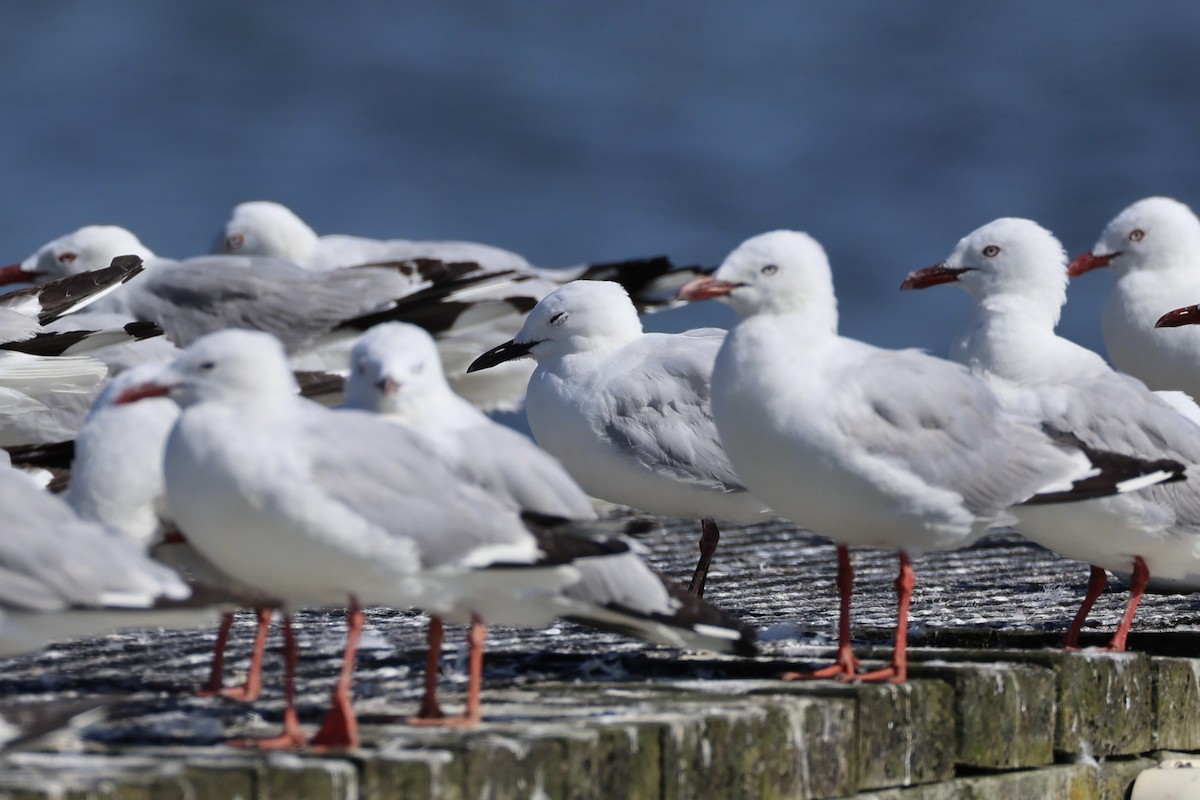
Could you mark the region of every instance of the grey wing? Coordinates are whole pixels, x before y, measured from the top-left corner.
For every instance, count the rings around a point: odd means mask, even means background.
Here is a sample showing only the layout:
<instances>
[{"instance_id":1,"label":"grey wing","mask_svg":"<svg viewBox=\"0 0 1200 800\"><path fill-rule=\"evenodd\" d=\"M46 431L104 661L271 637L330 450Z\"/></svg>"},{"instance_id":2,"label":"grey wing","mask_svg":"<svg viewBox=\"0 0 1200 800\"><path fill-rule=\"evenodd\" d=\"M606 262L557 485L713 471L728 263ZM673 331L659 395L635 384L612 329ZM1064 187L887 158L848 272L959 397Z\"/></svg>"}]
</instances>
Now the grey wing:
<instances>
[{"instance_id":1,"label":"grey wing","mask_svg":"<svg viewBox=\"0 0 1200 800\"><path fill-rule=\"evenodd\" d=\"M1191 470L1200 464L1200 427L1182 415L1135 378L1121 373L1109 372L1083 386L1069 388L1065 397L1056 397L1042 406L1054 408L1047 416L1049 422L1061 429L1075 434L1089 446L1126 455L1157 459L1166 458L1181 462L1189 467L1188 479L1149 487L1141 492L1145 497L1172 506L1181 525L1200 525L1200 479L1192 479Z\"/></svg>"},{"instance_id":2,"label":"grey wing","mask_svg":"<svg viewBox=\"0 0 1200 800\"><path fill-rule=\"evenodd\" d=\"M704 487L727 492L746 491L723 450L712 415L710 400L713 365L725 332L711 329L680 335L647 334L605 364L613 371L603 387L603 408L594 423L601 435L649 470Z\"/></svg>"},{"instance_id":3,"label":"grey wing","mask_svg":"<svg viewBox=\"0 0 1200 800\"><path fill-rule=\"evenodd\" d=\"M555 458L521 434L489 421L489 423L460 431L462 457L456 468L465 479L476 482L491 493L520 509L541 514L576 519L588 519L595 516L590 500Z\"/></svg>"},{"instance_id":4,"label":"grey wing","mask_svg":"<svg viewBox=\"0 0 1200 800\"><path fill-rule=\"evenodd\" d=\"M345 320L377 309L411 290L410 280L392 269L359 269L312 273L288 263L270 259L256 259L250 267L241 262L250 260L209 257L161 266L130 287L137 290L124 299L129 311L137 318L156 322L176 345L185 346L201 336L219 329L238 328L267 331L281 338L289 352L299 349Z\"/></svg>"},{"instance_id":5,"label":"grey wing","mask_svg":"<svg viewBox=\"0 0 1200 800\"><path fill-rule=\"evenodd\" d=\"M534 543L515 510L448 470L429 441L415 432L387 422L370 413L348 410L330 412L320 409L302 429L305 451L310 461L314 488L391 535L412 540L424 568L466 561L483 549L510 546L519 550L530 548Z\"/></svg>"},{"instance_id":6,"label":"grey wing","mask_svg":"<svg viewBox=\"0 0 1200 800\"><path fill-rule=\"evenodd\" d=\"M1053 443L1034 421L1004 412L988 388L959 365L914 350L890 351L869 348L860 358L843 364L844 374L835 380L844 386L853 386L855 391L844 393L845 402L835 411L835 423L872 458L916 476L928 486L957 492L970 512L988 516L1029 498L1047 485L1072 476L1078 460Z\"/></svg>"},{"instance_id":7,"label":"grey wing","mask_svg":"<svg viewBox=\"0 0 1200 800\"><path fill-rule=\"evenodd\" d=\"M172 571L147 559L135 546L94 524L79 519L64 502L44 492L25 476L8 469L0 469L0 505L5 515L5 535L0 538L0 606L47 612L74 606L149 606L159 597L183 598L190 592Z\"/></svg>"}]
</instances>

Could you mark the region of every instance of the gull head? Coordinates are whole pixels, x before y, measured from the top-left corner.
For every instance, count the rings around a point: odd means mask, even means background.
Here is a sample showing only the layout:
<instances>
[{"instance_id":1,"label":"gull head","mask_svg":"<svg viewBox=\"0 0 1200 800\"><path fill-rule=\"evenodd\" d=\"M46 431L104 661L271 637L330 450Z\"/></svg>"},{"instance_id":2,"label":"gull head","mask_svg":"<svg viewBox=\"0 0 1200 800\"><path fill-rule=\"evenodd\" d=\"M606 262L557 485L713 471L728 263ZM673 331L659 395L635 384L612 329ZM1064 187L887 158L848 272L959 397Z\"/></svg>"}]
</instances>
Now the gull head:
<instances>
[{"instance_id":1,"label":"gull head","mask_svg":"<svg viewBox=\"0 0 1200 800\"><path fill-rule=\"evenodd\" d=\"M318 236L308 225L286 206L271 201L249 201L237 205L212 246L212 253L273 257L304 265L310 260L317 246Z\"/></svg>"},{"instance_id":2,"label":"gull head","mask_svg":"<svg viewBox=\"0 0 1200 800\"><path fill-rule=\"evenodd\" d=\"M27 276L36 276L38 280L49 280L107 267L115 257L122 255L136 255L144 259L154 258L154 254L131 232L118 226L90 225L79 229L45 244L21 263L20 272Z\"/></svg>"},{"instance_id":3,"label":"gull head","mask_svg":"<svg viewBox=\"0 0 1200 800\"><path fill-rule=\"evenodd\" d=\"M1168 197L1151 197L1137 201L1122 211L1108 223L1093 250L1076 258L1070 263L1070 275L1074 277L1095 269L1109 266L1120 275L1137 270L1162 270L1193 264L1200 255L1200 221L1186 204Z\"/></svg>"},{"instance_id":4,"label":"gull head","mask_svg":"<svg viewBox=\"0 0 1200 800\"><path fill-rule=\"evenodd\" d=\"M442 399L451 391L445 378L435 340L423 329L407 323L391 322L372 327L357 340L350 353L351 371L346 383L343 406L386 414L403 414L406 409L421 400Z\"/></svg>"},{"instance_id":5,"label":"gull head","mask_svg":"<svg viewBox=\"0 0 1200 800\"><path fill-rule=\"evenodd\" d=\"M115 406L122 405L121 398L129 390L155 383L168 370L168 363L157 362L140 364L120 372L108 382L94 400L88 412L88 419L92 418ZM165 396L146 395L148 399L138 404L140 408L154 407L166 410L155 412L142 411L138 413L160 413L174 416L178 414L178 407Z\"/></svg>"},{"instance_id":6,"label":"gull head","mask_svg":"<svg viewBox=\"0 0 1200 800\"><path fill-rule=\"evenodd\" d=\"M298 388L282 345L276 338L263 332L229 329L207 335L196 340L150 381L132 386L116 397L114 404L119 405L151 397L168 396L184 409L207 401L243 406L274 403L278 398L297 394Z\"/></svg>"},{"instance_id":7,"label":"gull head","mask_svg":"<svg viewBox=\"0 0 1200 800\"><path fill-rule=\"evenodd\" d=\"M1019 295L1039 304L1060 308L1066 299L1067 272L1065 250L1054 235L1033 221L1017 218L1001 218L982 226L961 239L944 262L910 273L900 289L920 289L948 283L957 284L979 301L1001 295Z\"/></svg>"},{"instance_id":8,"label":"gull head","mask_svg":"<svg viewBox=\"0 0 1200 800\"><path fill-rule=\"evenodd\" d=\"M684 301L717 298L727 300L742 319L759 314L787 314L798 313L829 321L836 328L836 306L829 263L823 247L805 232L777 230L750 238L737 247L724 261L713 275L693 281L682 288L677 296Z\"/></svg>"},{"instance_id":9,"label":"gull head","mask_svg":"<svg viewBox=\"0 0 1200 800\"><path fill-rule=\"evenodd\" d=\"M560 287L543 297L527 316L522 328L513 339L482 355L471 364L467 372L472 372L522 357L531 357L540 362L547 359L626 343L642 335L642 325L636 309L625 289L617 283L605 281L577 280Z\"/></svg>"}]
</instances>

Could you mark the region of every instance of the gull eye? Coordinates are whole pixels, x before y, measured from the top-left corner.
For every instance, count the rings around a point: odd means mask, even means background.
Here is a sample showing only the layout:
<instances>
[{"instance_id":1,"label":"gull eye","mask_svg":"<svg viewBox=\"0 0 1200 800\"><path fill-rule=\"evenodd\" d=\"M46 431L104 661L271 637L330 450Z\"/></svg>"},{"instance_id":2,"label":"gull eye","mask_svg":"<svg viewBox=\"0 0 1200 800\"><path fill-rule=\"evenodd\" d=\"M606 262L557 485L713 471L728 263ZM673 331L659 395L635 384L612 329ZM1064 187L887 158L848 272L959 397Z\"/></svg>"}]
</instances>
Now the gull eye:
<instances>
[{"instance_id":1,"label":"gull eye","mask_svg":"<svg viewBox=\"0 0 1200 800\"><path fill-rule=\"evenodd\" d=\"M566 320L567 316L566 312L558 312L551 317L549 321L549 325L560 325Z\"/></svg>"},{"instance_id":2,"label":"gull eye","mask_svg":"<svg viewBox=\"0 0 1200 800\"><path fill-rule=\"evenodd\" d=\"M216 362L210 360L210 361L201 362L198 366L199 369L206 372L211 371L216 368Z\"/></svg>"},{"instance_id":3,"label":"gull eye","mask_svg":"<svg viewBox=\"0 0 1200 800\"><path fill-rule=\"evenodd\" d=\"M982 255L987 258L993 258L1001 252L1001 248L999 246L992 244L983 248Z\"/></svg>"},{"instance_id":4,"label":"gull eye","mask_svg":"<svg viewBox=\"0 0 1200 800\"><path fill-rule=\"evenodd\" d=\"M760 270L761 274L769 276L775 274L778 270L778 266L774 264L768 264L763 266Z\"/></svg>"},{"instance_id":5,"label":"gull eye","mask_svg":"<svg viewBox=\"0 0 1200 800\"><path fill-rule=\"evenodd\" d=\"M226 238L226 249L231 252L239 250L244 246L245 238L243 234L239 233L235 233Z\"/></svg>"},{"instance_id":6,"label":"gull eye","mask_svg":"<svg viewBox=\"0 0 1200 800\"><path fill-rule=\"evenodd\" d=\"M1131 242L1138 242L1144 239L1145 233L1143 229L1135 228L1127 235L1127 240Z\"/></svg>"},{"instance_id":7,"label":"gull eye","mask_svg":"<svg viewBox=\"0 0 1200 800\"><path fill-rule=\"evenodd\" d=\"M77 254L74 252L68 251L58 255L57 259L60 264L67 265L73 264L77 259Z\"/></svg>"},{"instance_id":8,"label":"gull eye","mask_svg":"<svg viewBox=\"0 0 1200 800\"><path fill-rule=\"evenodd\" d=\"M421 374L423 371L425 366L424 362L419 362L412 367L412 373L415 375Z\"/></svg>"}]
</instances>

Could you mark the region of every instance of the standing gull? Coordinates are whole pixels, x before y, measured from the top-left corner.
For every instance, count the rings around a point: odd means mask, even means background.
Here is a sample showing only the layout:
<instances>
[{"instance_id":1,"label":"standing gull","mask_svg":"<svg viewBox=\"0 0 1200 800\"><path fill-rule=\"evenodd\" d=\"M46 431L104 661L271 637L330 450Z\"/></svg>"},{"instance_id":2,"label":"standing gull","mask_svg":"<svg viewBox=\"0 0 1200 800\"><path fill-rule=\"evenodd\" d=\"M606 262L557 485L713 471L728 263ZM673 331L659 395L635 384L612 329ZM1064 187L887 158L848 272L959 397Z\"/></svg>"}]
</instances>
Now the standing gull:
<instances>
[{"instance_id":1,"label":"standing gull","mask_svg":"<svg viewBox=\"0 0 1200 800\"><path fill-rule=\"evenodd\" d=\"M1118 279L1109 294L1103 317L1103 333L1108 354L1116 368L1135 376L1155 390L1179 390L1200 399L1200 328L1158 328L1154 325L1161 316L1182 304L1200 297L1200 221L1187 205L1167 197L1149 197L1129 205L1108 223L1092 250L1072 260L1069 267L1072 278L1105 266L1115 272Z\"/></svg>"},{"instance_id":2,"label":"standing gull","mask_svg":"<svg viewBox=\"0 0 1200 800\"><path fill-rule=\"evenodd\" d=\"M236 584L194 550L172 523L165 509L163 459L167 438L179 415L179 406L168 398L148 398L138 403L116 403L126 390L152 380L165 365L143 364L125 371L111 380L97 396L75 441L70 480L65 499L82 518L99 522L186 576L190 581L211 587L222 586L244 600L264 603L256 609L257 630L245 682L241 686L223 688L224 653L234 620L233 611L223 613L208 679L199 693L249 701L256 699L261 691L261 668L272 610L267 598L255 598L254 592Z\"/></svg>"},{"instance_id":3,"label":"standing gull","mask_svg":"<svg viewBox=\"0 0 1200 800\"><path fill-rule=\"evenodd\" d=\"M915 576L909 554L965 547L992 527L1012 521L1007 509L1047 492L1046 500L1065 500L1115 491L1117 486L1079 450L1050 437L1036 421L1004 412L985 385L960 366L913 350L884 350L837 334L837 307L830 268L823 248L804 232L776 231L751 238L734 250L713 277L700 279L682 290L683 299L727 298L741 319L722 345L713 374L713 415L731 461L750 487L779 513L839 542L840 631L837 663L802 677L903 681L907 678L907 616ZM891 666L859 676L849 637L849 611L853 580L847 545L861 545L900 550L900 574L895 584L900 606Z\"/></svg>"},{"instance_id":4,"label":"standing gull","mask_svg":"<svg viewBox=\"0 0 1200 800\"><path fill-rule=\"evenodd\" d=\"M722 448L708 404L713 363L726 333L721 329L699 329L680 334L644 333L640 320L625 290L613 282L579 281L558 288L538 303L515 338L480 356L469 368L471 372L527 356L538 362L527 391L526 410L536 442L558 458L580 485L592 496L659 515L702 518L701 556L692 579L690 590L700 596L719 537L717 519L746 523L769 518L767 504L746 490Z\"/></svg>"},{"instance_id":5,"label":"standing gull","mask_svg":"<svg viewBox=\"0 0 1200 800\"><path fill-rule=\"evenodd\" d=\"M312 744L351 747L358 741L349 689L364 605L417 606L440 616L468 614L472 623L471 674L466 715L445 722L470 725L479 720L484 620L538 626L557 616L578 617L580 603L561 590L587 579L574 561L626 556L630 545L619 538L591 539L559 533L555 525L528 517L442 466L435 446L417 433L356 410L333 411L298 397L280 344L269 335L227 330L198 340L152 383L127 389L124 400L169 394L184 409L168 441L165 463L167 509L196 548L235 580L282 600L286 652L285 719L283 735L256 743L260 747L294 747L305 742L294 707L296 646L289 619L297 608L349 606L346 656L329 713ZM676 596L660 582L656 601L638 598L641 609L630 609L621 596L623 584L617 582L605 609L616 626L649 631L676 645L751 652L753 634L708 605Z\"/></svg>"},{"instance_id":6,"label":"standing gull","mask_svg":"<svg viewBox=\"0 0 1200 800\"><path fill-rule=\"evenodd\" d=\"M1200 428L1134 377L1113 371L1099 355L1055 334L1069 279L1063 247L1051 233L1030 220L1006 218L991 222L963 238L944 262L910 274L901 288L918 289L951 282L963 288L976 300L973 316L952 344L950 356L987 382L1007 408L1041 417L1056 429L1070 432L1088 447L1138 457L1200 464ZM1087 594L1067 636L1067 647L1075 647L1086 616L1108 580L1105 568L1132 577L1130 601L1108 648L1121 651L1148 579L1166 580L1175 589L1200 590L1200 482L1188 479L1069 506L1034 506L1018 510L1020 532L1037 543L1092 565Z\"/></svg>"},{"instance_id":7,"label":"standing gull","mask_svg":"<svg viewBox=\"0 0 1200 800\"><path fill-rule=\"evenodd\" d=\"M452 391L444 376L434 340L422 328L402 323L383 323L366 332L351 349L351 368L345 389L344 408L374 412L395 423L417 430L435 443L441 461L519 508L551 516L587 519L595 516L589 500L553 457L536 447L529 439L497 423ZM436 680L443 636L443 620L435 615L430 617L425 692L416 720L438 719L444 716L436 701Z\"/></svg>"}]
</instances>

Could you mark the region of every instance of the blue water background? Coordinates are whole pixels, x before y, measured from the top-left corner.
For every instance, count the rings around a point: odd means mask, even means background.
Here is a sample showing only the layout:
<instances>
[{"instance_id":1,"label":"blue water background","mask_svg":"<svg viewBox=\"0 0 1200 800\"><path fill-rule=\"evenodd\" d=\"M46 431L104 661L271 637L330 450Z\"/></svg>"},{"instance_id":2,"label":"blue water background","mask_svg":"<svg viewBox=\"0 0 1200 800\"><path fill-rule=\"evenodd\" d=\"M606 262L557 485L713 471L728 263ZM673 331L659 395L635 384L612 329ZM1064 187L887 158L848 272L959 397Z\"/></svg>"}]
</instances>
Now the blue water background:
<instances>
[{"instance_id":1,"label":"blue water background","mask_svg":"<svg viewBox=\"0 0 1200 800\"><path fill-rule=\"evenodd\" d=\"M389 237L475 239L511 248L546 266L664 252L682 261L715 264L743 238L778 226L805 229L823 241L834 263L845 333L887 346L922 346L940 353L967 310L967 297L950 289L900 295L896 287L909 270L938 261L965 233L999 215L1031 216L1058 233L1072 254L1090 247L1105 221L1129 202L1152 193L1200 203L1200 4L1157 0L1152 3L785 2L717 3L437 2L146 2L9 2L0 11L0 264L21 259L46 240L90 222L129 226L160 254L181 257L205 251L233 204L258 197L284 201L322 232ZM1100 349L1099 310L1112 277L1090 276L1073 287L1062 331L1079 342ZM709 305L655 320L659 329L730 321L726 309Z\"/></svg>"}]
</instances>

